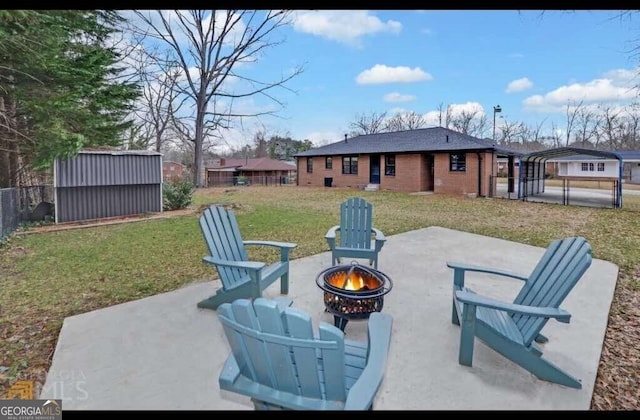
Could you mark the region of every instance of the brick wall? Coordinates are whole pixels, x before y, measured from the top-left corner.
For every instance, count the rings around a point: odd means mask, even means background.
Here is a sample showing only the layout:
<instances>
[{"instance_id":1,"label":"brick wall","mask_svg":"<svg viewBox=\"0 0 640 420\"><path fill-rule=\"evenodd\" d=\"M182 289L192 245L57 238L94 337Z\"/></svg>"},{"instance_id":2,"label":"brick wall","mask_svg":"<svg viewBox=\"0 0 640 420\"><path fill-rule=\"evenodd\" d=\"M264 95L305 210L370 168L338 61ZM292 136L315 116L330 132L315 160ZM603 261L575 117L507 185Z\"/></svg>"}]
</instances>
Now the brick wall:
<instances>
[{"instance_id":1,"label":"brick wall","mask_svg":"<svg viewBox=\"0 0 640 420\"><path fill-rule=\"evenodd\" d=\"M299 186L310 186L323 187L325 178L332 178L332 187L343 187L360 188L366 186L369 182L369 157L362 155L358 157L358 174L342 174L342 157L336 156L332 156L332 168L328 170L325 166L325 157L313 157L313 173L307 173L307 158L298 159L298 167L297 169Z\"/></svg>"},{"instance_id":2,"label":"brick wall","mask_svg":"<svg viewBox=\"0 0 640 420\"><path fill-rule=\"evenodd\" d=\"M425 158L422 154L397 154L395 158L396 166L396 172L395 176L389 176L385 175L385 155L381 155L381 179L380 188L389 190L409 192L424 191L427 185L423 182L426 165L424 162Z\"/></svg>"}]
</instances>

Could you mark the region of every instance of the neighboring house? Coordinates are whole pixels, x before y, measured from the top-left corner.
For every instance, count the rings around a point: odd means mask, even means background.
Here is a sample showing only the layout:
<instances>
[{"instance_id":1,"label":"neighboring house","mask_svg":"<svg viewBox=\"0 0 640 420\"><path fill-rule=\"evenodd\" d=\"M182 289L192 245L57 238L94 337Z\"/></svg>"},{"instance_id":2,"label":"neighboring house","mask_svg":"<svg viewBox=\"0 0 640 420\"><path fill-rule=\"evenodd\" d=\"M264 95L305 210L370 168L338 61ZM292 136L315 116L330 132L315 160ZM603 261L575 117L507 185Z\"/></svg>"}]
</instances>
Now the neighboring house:
<instances>
[{"instance_id":1,"label":"neighboring house","mask_svg":"<svg viewBox=\"0 0 640 420\"><path fill-rule=\"evenodd\" d=\"M569 177L574 178L597 179L618 179L619 175L619 160L609 157L604 157L576 154L577 155L559 157L554 159L549 159L546 163L546 172L557 178ZM640 151L613 151L622 158L623 164L623 170L622 179L629 183L640 184Z\"/></svg>"},{"instance_id":2,"label":"neighboring house","mask_svg":"<svg viewBox=\"0 0 640 420\"><path fill-rule=\"evenodd\" d=\"M174 179L178 178L182 178L186 173L186 169L185 165L177 162L171 161L163 161L163 179L165 182Z\"/></svg>"},{"instance_id":3,"label":"neighboring house","mask_svg":"<svg viewBox=\"0 0 640 420\"><path fill-rule=\"evenodd\" d=\"M458 195L491 196L493 180L497 174L497 158L507 157L507 166L511 166L512 171L519 152L495 145L491 142L441 127L419 129L358 136L296 154L299 186L325 186L346 187L414 192L428 191Z\"/></svg>"},{"instance_id":4,"label":"neighboring house","mask_svg":"<svg viewBox=\"0 0 640 420\"><path fill-rule=\"evenodd\" d=\"M296 168L295 164L288 162L267 158L220 158L205 162L205 180L208 187L233 185L262 184L289 184L295 178Z\"/></svg>"}]
</instances>

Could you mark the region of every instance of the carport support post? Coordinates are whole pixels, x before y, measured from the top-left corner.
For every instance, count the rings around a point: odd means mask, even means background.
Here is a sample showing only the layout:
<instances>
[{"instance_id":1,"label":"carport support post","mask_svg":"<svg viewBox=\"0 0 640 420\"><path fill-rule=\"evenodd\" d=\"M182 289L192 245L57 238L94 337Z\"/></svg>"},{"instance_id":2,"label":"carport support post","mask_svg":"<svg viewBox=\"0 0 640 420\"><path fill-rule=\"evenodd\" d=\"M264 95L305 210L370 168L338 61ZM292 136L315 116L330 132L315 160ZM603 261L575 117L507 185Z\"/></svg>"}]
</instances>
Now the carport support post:
<instances>
[{"instance_id":1,"label":"carport support post","mask_svg":"<svg viewBox=\"0 0 640 420\"><path fill-rule=\"evenodd\" d=\"M619 173L617 185L617 194L615 206L617 208L622 208L622 189L623 167L623 159L620 157L618 157L619 165Z\"/></svg>"}]
</instances>

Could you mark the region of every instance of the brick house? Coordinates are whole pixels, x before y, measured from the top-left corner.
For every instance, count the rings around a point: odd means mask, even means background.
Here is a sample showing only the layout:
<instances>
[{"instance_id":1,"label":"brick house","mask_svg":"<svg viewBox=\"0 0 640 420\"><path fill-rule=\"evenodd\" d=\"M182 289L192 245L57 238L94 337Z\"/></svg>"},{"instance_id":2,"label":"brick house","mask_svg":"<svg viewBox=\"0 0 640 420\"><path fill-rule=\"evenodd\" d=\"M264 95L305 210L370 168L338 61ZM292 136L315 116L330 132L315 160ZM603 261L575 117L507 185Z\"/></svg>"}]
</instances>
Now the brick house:
<instances>
[{"instance_id":1,"label":"brick house","mask_svg":"<svg viewBox=\"0 0 640 420\"><path fill-rule=\"evenodd\" d=\"M495 145L490 141L463 134L443 127L428 128L357 136L300 153L296 154L298 171L297 186L320 186L349 187L363 189L379 189L410 192L429 192L470 196L492 196L498 167L497 159L504 157L512 171L519 152Z\"/></svg>"},{"instance_id":2,"label":"brick house","mask_svg":"<svg viewBox=\"0 0 640 420\"><path fill-rule=\"evenodd\" d=\"M163 169L163 179L165 182L169 181L173 179L180 178L184 177L186 171L186 167L182 164L177 162L171 161L162 161Z\"/></svg>"},{"instance_id":3,"label":"brick house","mask_svg":"<svg viewBox=\"0 0 640 420\"><path fill-rule=\"evenodd\" d=\"M264 158L221 158L215 159L205 162L204 166L206 186L211 187L244 184L287 184L291 182L295 176L296 168L295 164L270 158L262 157Z\"/></svg>"}]
</instances>

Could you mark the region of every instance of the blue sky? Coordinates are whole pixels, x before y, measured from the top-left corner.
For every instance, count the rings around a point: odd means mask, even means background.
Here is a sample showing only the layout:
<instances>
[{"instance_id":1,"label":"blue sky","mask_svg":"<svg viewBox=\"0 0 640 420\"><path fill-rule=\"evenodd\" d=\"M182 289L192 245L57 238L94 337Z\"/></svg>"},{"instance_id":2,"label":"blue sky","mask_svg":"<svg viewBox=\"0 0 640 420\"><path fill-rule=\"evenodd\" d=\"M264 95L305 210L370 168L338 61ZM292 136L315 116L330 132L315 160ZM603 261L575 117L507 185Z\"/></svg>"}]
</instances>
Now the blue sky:
<instances>
[{"instance_id":1,"label":"blue sky","mask_svg":"<svg viewBox=\"0 0 640 420\"><path fill-rule=\"evenodd\" d=\"M640 82L640 77L632 78L638 73L639 57L633 57L634 39L640 45L640 17L619 19L616 11L521 11L486 11L348 10L334 11L296 11L292 25L281 30L286 39L282 44L267 49L257 62L245 66L246 75L259 75L263 80L279 76L297 65L303 65L305 70L286 85L297 93L280 90L270 92L286 103L278 118L267 117L226 134L229 143L235 146L252 143L253 134L260 126L271 134L289 135L295 139L310 139L317 145L341 140L358 114L416 112L432 123L439 104L449 105L458 110L475 108L486 114L490 123L487 136L491 136L494 105L501 105L502 111L496 123L521 121L532 126L544 121L543 131L550 131L554 121L558 130L566 125L566 106L571 103L625 105L637 98L637 91L630 88ZM256 98L255 106L269 106Z\"/></svg>"},{"instance_id":2,"label":"blue sky","mask_svg":"<svg viewBox=\"0 0 640 420\"><path fill-rule=\"evenodd\" d=\"M292 28L286 30L286 42L269 50L255 66L263 71L272 67L282 70L286 65L304 64L306 70L288 84L297 94L279 94L288 103L278 118L264 123L274 131L289 132L296 139L309 138L315 142L340 140L357 114L403 110L426 114L437 109L438 105L478 103L493 121L493 106L501 105L503 118L535 124L544 120L550 131L552 119L561 127L566 124L565 108L567 101L627 103L634 92L627 89L640 81L627 78L640 63L630 52L634 39L640 39L638 20L618 19L615 11L547 11L542 15L536 11L318 11L301 13ZM407 67L414 72L414 82L408 75L388 78L388 83L358 83L358 75L376 67L382 77L397 67ZM388 102L388 94L407 99L407 102Z\"/></svg>"}]
</instances>

